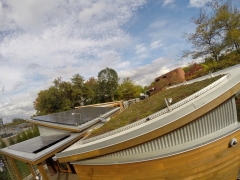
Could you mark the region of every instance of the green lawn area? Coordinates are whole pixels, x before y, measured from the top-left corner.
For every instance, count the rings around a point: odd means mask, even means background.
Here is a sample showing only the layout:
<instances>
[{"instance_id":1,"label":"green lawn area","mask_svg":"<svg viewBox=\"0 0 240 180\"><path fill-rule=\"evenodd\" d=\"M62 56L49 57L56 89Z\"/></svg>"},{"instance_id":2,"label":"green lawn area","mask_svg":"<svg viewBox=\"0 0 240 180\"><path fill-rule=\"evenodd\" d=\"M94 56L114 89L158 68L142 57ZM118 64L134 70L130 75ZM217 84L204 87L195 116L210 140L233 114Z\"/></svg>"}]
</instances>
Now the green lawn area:
<instances>
[{"instance_id":1,"label":"green lawn area","mask_svg":"<svg viewBox=\"0 0 240 180\"><path fill-rule=\"evenodd\" d=\"M166 105L164 101L164 98L170 98L170 96L173 100L172 104L177 102L195 93L200 90L209 85L223 76L224 75L221 75L198 82L193 83L188 85L184 85L174 88L162 91L155 94L151 96L147 99L141 101L137 103L132 105L126 109L121 113L113 118L101 127L93 131L88 137L88 138L96 136L124 126L146 117L152 114L165 108L166 108Z\"/></svg>"}]
</instances>

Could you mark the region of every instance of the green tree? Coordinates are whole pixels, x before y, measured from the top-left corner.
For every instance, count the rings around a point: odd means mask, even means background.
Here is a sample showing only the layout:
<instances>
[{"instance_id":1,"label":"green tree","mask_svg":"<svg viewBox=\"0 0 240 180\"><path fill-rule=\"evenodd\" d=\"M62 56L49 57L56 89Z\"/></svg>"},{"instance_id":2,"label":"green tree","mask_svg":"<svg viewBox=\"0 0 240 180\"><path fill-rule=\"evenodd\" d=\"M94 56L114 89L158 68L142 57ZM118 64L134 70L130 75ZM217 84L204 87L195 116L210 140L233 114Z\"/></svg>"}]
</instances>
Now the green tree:
<instances>
[{"instance_id":1,"label":"green tree","mask_svg":"<svg viewBox=\"0 0 240 180\"><path fill-rule=\"evenodd\" d=\"M84 104L84 100L88 100L88 90L85 86L84 82L84 78L78 74L76 74L71 78L71 82L62 81L61 77L59 77L52 82L55 84L48 89L39 92L37 97L34 103L34 107L36 111L36 115L44 115L52 113L65 111L74 108L75 106L79 106L83 101Z\"/></svg>"},{"instance_id":2,"label":"green tree","mask_svg":"<svg viewBox=\"0 0 240 180\"><path fill-rule=\"evenodd\" d=\"M40 135L40 133L37 125L34 125L33 130L32 128L33 137L36 137Z\"/></svg>"},{"instance_id":3,"label":"green tree","mask_svg":"<svg viewBox=\"0 0 240 180\"><path fill-rule=\"evenodd\" d=\"M26 132L27 138L30 139L34 137L33 134L33 133L29 128Z\"/></svg>"},{"instance_id":4,"label":"green tree","mask_svg":"<svg viewBox=\"0 0 240 180\"><path fill-rule=\"evenodd\" d=\"M19 143L23 141L21 135L19 134L17 134L16 139L16 143Z\"/></svg>"},{"instance_id":5,"label":"green tree","mask_svg":"<svg viewBox=\"0 0 240 180\"><path fill-rule=\"evenodd\" d=\"M201 8L199 17L196 17L192 18L191 22L192 22L196 25L196 29L194 33L185 33L184 36L187 40L188 42L192 43L194 49L190 50L184 50L182 56L184 58L189 57L189 56L194 59L196 59L200 57L205 57L209 56L213 58L216 62L217 60L218 62L220 53L224 48L225 47L223 38L220 36L220 29L217 28L215 22L213 18L208 16L206 12L202 9Z\"/></svg>"},{"instance_id":6,"label":"green tree","mask_svg":"<svg viewBox=\"0 0 240 180\"><path fill-rule=\"evenodd\" d=\"M98 95L98 80L93 77L89 78L85 83L86 95L85 102L86 104L90 104L99 103L100 101Z\"/></svg>"},{"instance_id":7,"label":"green tree","mask_svg":"<svg viewBox=\"0 0 240 180\"><path fill-rule=\"evenodd\" d=\"M208 10L201 8L200 11L200 15L196 18L192 18L192 22L196 25L196 29L194 33L187 33L183 36L193 45L193 50L187 50L183 51L182 58L189 57L189 56L195 59L199 57L204 57L213 64L207 66L213 67L214 72L216 70L215 68L219 62L219 59L222 54L227 54L233 50L240 54L240 11L237 6L232 4L230 0L226 1L218 0L211 0L207 6ZM232 62L229 64L233 64L236 62ZM211 13L205 13L209 11Z\"/></svg>"},{"instance_id":8,"label":"green tree","mask_svg":"<svg viewBox=\"0 0 240 180\"><path fill-rule=\"evenodd\" d=\"M44 115L56 112L61 108L61 95L58 90L58 89L54 87L51 87L47 90L39 91L38 96L35 102L35 109L37 110L36 114L39 115Z\"/></svg>"},{"instance_id":9,"label":"green tree","mask_svg":"<svg viewBox=\"0 0 240 180\"><path fill-rule=\"evenodd\" d=\"M0 137L0 148L2 148L7 147L7 146L4 140Z\"/></svg>"},{"instance_id":10,"label":"green tree","mask_svg":"<svg viewBox=\"0 0 240 180\"><path fill-rule=\"evenodd\" d=\"M27 135L25 131L24 131L21 133L22 141L26 141L28 139Z\"/></svg>"},{"instance_id":11,"label":"green tree","mask_svg":"<svg viewBox=\"0 0 240 180\"><path fill-rule=\"evenodd\" d=\"M71 80L73 87L72 98L74 99L72 100L75 108L75 106L80 106L81 104L82 102L83 104L83 96L84 82L84 78L78 74L75 74L71 79Z\"/></svg>"},{"instance_id":12,"label":"green tree","mask_svg":"<svg viewBox=\"0 0 240 180\"><path fill-rule=\"evenodd\" d=\"M55 87L51 87L47 90L44 90L39 92L36 100L34 103L35 110L37 110L36 114L39 115L44 115L52 113L64 111L72 109L71 108L71 100L66 98L63 94L65 93Z\"/></svg>"},{"instance_id":13,"label":"green tree","mask_svg":"<svg viewBox=\"0 0 240 180\"><path fill-rule=\"evenodd\" d=\"M71 83L72 82L66 82L61 80L61 77L58 77L58 78L54 80L54 85L56 86L54 86L57 90L59 95L61 96L59 100L60 102L59 106L60 106L59 110L57 111L62 111L69 110L74 107L74 99L72 93L73 95L73 87Z\"/></svg>"},{"instance_id":14,"label":"green tree","mask_svg":"<svg viewBox=\"0 0 240 180\"><path fill-rule=\"evenodd\" d=\"M15 142L13 138L11 136L8 140L10 146L15 144Z\"/></svg>"},{"instance_id":15,"label":"green tree","mask_svg":"<svg viewBox=\"0 0 240 180\"><path fill-rule=\"evenodd\" d=\"M115 70L107 67L99 72L98 75L99 95L104 102L108 99L110 98L113 102L114 100L114 96L116 92L118 86L118 82L119 80L118 75Z\"/></svg>"},{"instance_id":16,"label":"green tree","mask_svg":"<svg viewBox=\"0 0 240 180\"><path fill-rule=\"evenodd\" d=\"M137 85L135 85L133 81L130 78L126 77L128 78L124 78L123 82L119 86L119 90L120 98L122 99L129 100L127 99L132 99L138 97L139 97L140 93L143 92L143 88L141 86Z\"/></svg>"},{"instance_id":17,"label":"green tree","mask_svg":"<svg viewBox=\"0 0 240 180\"><path fill-rule=\"evenodd\" d=\"M19 124L27 122L26 121L26 120L19 118L14 118L13 120L12 118L12 122L15 124Z\"/></svg>"},{"instance_id":18,"label":"green tree","mask_svg":"<svg viewBox=\"0 0 240 180\"><path fill-rule=\"evenodd\" d=\"M234 48L239 55L240 53L240 29L239 31L240 23L240 10L235 6L237 5L232 5L231 1L227 1L223 3L222 1L213 0L210 4L210 6L214 11L214 15L213 17L215 21L215 26L221 31L220 35L223 36L223 37L226 47L231 49Z\"/></svg>"}]
</instances>

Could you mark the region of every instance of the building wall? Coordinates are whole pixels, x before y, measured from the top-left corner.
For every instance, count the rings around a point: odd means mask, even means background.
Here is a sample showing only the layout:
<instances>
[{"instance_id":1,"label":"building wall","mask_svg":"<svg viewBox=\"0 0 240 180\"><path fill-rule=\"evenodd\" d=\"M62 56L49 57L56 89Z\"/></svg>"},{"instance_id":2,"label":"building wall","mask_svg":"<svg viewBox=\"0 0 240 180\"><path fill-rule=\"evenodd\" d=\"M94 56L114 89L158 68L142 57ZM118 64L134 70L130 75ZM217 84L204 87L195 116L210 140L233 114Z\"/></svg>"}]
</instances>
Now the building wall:
<instances>
[{"instance_id":1,"label":"building wall","mask_svg":"<svg viewBox=\"0 0 240 180\"><path fill-rule=\"evenodd\" d=\"M39 124L38 129L39 127L40 136L51 136L58 135L67 134L71 132L63 130L51 128L43 126L40 126Z\"/></svg>"},{"instance_id":2,"label":"building wall","mask_svg":"<svg viewBox=\"0 0 240 180\"><path fill-rule=\"evenodd\" d=\"M79 179L84 180L112 180L129 179L133 180L146 179L150 180L163 179L167 179L171 180L178 179L189 179L208 180L212 179L219 180L224 180L237 179L240 163L240 143L233 147L229 147L229 142L231 138L235 138L240 139L240 130L220 140L199 148L180 154L160 159L155 159L148 161L124 164L100 165L73 165L78 175Z\"/></svg>"},{"instance_id":3,"label":"building wall","mask_svg":"<svg viewBox=\"0 0 240 180\"><path fill-rule=\"evenodd\" d=\"M150 155L148 160L136 160L132 162L125 163L117 160L114 162L110 160L113 155L114 156L121 156L122 159L128 161L127 154L134 154L143 151L153 150L158 144L152 144L147 147L140 144L141 148L136 151L132 148L128 151L124 150L108 155L104 155L111 161L103 161L98 163L89 165L87 164L74 164L75 171L76 171L80 180L112 180L129 179L133 180L146 179L150 180L161 179L188 179L195 180L193 179L204 180L211 179L222 180L237 179L240 163L240 145L239 141L235 146L230 147L230 141L234 138L240 141L240 131L236 130L235 132L210 143L206 144L195 149L189 149L188 151L175 153L173 155L165 156L161 158L151 158ZM176 137L175 142L180 141L181 143L185 143L185 141L194 141L194 136L197 139L210 133L215 133L221 129L225 129L226 126L234 126L238 124L236 116L236 108L234 98L231 98L213 110L203 116L171 133ZM160 148L167 148L170 144L175 144L171 141L175 138L172 136L165 137L163 136L164 140L168 145ZM196 129L192 127L186 128L192 125L197 128ZM101 162L108 162L104 164L101 164ZM177 131L181 131L179 135Z\"/></svg>"},{"instance_id":4,"label":"building wall","mask_svg":"<svg viewBox=\"0 0 240 180\"><path fill-rule=\"evenodd\" d=\"M154 89L156 90L152 91L151 90L151 95L156 93L162 90L162 89L164 85L169 86L173 85L174 84L180 83L185 81L185 74L183 69L182 68L178 68L176 69L175 69L171 71L156 78L155 77L154 84Z\"/></svg>"}]
</instances>

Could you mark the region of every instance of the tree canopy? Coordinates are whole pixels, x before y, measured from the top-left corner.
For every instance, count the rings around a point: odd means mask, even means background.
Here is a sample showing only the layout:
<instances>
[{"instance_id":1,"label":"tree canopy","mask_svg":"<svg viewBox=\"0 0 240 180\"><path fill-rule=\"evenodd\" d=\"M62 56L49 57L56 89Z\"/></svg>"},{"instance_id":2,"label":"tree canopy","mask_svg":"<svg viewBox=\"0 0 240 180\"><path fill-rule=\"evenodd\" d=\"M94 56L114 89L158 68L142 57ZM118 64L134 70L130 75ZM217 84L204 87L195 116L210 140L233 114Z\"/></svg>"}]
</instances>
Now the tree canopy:
<instances>
[{"instance_id":1,"label":"tree canopy","mask_svg":"<svg viewBox=\"0 0 240 180\"><path fill-rule=\"evenodd\" d=\"M114 100L114 96L116 92L118 85L118 83L119 79L117 74L115 70L107 67L99 72L98 75L99 92L98 92L102 100L105 100L109 98L110 97L113 102Z\"/></svg>"},{"instance_id":2,"label":"tree canopy","mask_svg":"<svg viewBox=\"0 0 240 180\"><path fill-rule=\"evenodd\" d=\"M60 112L72 109L77 106L92 104L117 100L139 97L139 93L143 91L141 86L135 84L128 78L124 79L122 84L119 84L119 80L117 72L113 69L109 68L105 68L98 73L98 78L91 77L86 81L80 74L76 74L68 81L63 81L61 77L59 77L53 81L53 86L52 86L45 90L40 91L34 103L34 107L37 112L36 113L37 116ZM126 93L126 89L130 93L128 96Z\"/></svg>"},{"instance_id":3,"label":"tree canopy","mask_svg":"<svg viewBox=\"0 0 240 180\"><path fill-rule=\"evenodd\" d=\"M79 106L82 104L88 104L88 101L92 100L94 97L93 93L89 95L89 89L84 82L85 80L81 75L77 74L76 74L72 77L70 82L62 81L61 77L59 77L53 81L54 85L49 88L50 89L40 91L36 100L34 103L34 107L36 111L37 109L36 115L43 115L58 112L69 110L75 107L75 106Z\"/></svg>"},{"instance_id":4,"label":"tree canopy","mask_svg":"<svg viewBox=\"0 0 240 180\"><path fill-rule=\"evenodd\" d=\"M191 33L185 33L184 37L193 45L191 50L184 50L182 56L184 58L189 56L194 59L201 57L211 57L215 61L219 61L219 56L224 53L234 50L238 53L240 53L239 45L240 39L240 12L236 6L232 4L230 0L225 2L216 0L213 0L207 4L207 7L200 9L199 17L193 17L190 21L196 25L195 32ZM207 8L210 8L212 14L208 13Z\"/></svg>"},{"instance_id":5,"label":"tree canopy","mask_svg":"<svg viewBox=\"0 0 240 180\"><path fill-rule=\"evenodd\" d=\"M135 85L133 81L128 77L126 78L124 78L122 84L120 84L118 90L119 88L119 94L121 99L127 100L132 99L138 97L139 97L140 93L143 92L144 92L142 87L138 85Z\"/></svg>"}]
</instances>

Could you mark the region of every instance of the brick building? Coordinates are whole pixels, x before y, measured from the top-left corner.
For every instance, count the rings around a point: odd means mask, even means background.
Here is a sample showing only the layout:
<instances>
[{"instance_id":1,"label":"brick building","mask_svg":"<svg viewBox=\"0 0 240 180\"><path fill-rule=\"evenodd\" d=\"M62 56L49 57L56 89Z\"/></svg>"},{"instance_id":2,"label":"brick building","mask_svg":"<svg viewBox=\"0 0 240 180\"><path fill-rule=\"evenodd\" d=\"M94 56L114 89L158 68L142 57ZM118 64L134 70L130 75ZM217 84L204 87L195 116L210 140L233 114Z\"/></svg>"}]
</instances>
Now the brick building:
<instances>
[{"instance_id":1,"label":"brick building","mask_svg":"<svg viewBox=\"0 0 240 180\"><path fill-rule=\"evenodd\" d=\"M151 92L151 94L154 94L162 90L164 87L169 86L180 83L185 81L185 74L184 70L180 67L180 68L175 69L171 71L156 78L155 78L153 87L151 87L151 89L154 88L154 91Z\"/></svg>"}]
</instances>

